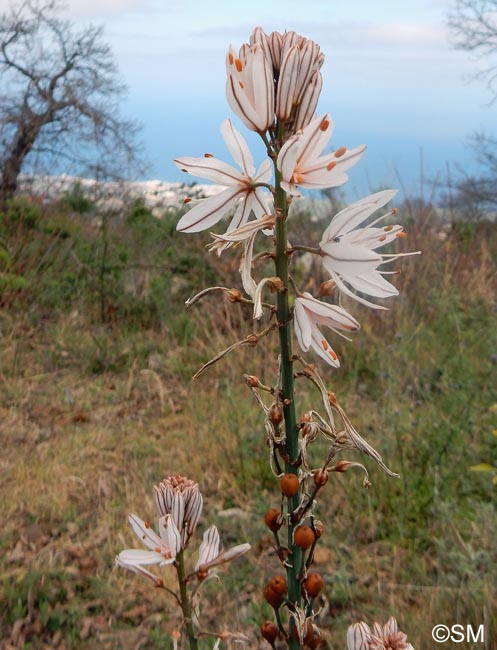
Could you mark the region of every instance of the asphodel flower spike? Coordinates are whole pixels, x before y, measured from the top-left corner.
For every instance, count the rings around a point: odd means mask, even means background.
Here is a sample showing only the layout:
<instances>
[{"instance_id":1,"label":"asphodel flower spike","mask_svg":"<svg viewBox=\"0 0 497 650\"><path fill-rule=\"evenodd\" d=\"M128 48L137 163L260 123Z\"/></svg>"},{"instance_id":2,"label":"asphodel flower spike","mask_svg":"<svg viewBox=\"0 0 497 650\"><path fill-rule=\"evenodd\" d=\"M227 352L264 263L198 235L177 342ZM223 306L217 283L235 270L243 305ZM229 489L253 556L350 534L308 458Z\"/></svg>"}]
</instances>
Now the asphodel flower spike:
<instances>
[{"instance_id":1,"label":"asphodel flower spike","mask_svg":"<svg viewBox=\"0 0 497 650\"><path fill-rule=\"evenodd\" d=\"M202 158L185 157L174 160L178 168L188 173L228 187L218 194L202 200L182 217L177 225L177 231L192 233L213 227L230 209L237 206L228 230L238 229L248 221L252 212L258 219L269 211L267 192L264 187L258 186L259 183L268 183L272 177L271 160L264 160L256 174L253 158L246 141L227 118L221 125L221 133L230 152L241 171L232 166L209 155Z\"/></svg>"},{"instance_id":2,"label":"asphodel flower spike","mask_svg":"<svg viewBox=\"0 0 497 650\"><path fill-rule=\"evenodd\" d=\"M395 209L383 215L366 227L358 227L379 208L387 204L396 194L396 190L385 190L368 196L340 211L331 221L320 242L323 264L340 290L363 304L376 309L387 309L359 296L349 288L376 298L387 298L398 295L398 290L382 276L387 272L378 270L379 266L395 259L401 255L392 255L388 256L378 253L377 249L404 235L402 225L388 225L381 228L374 227L377 222L396 213Z\"/></svg>"},{"instance_id":3,"label":"asphodel flower spike","mask_svg":"<svg viewBox=\"0 0 497 650\"><path fill-rule=\"evenodd\" d=\"M316 353L330 365L337 368L341 365L332 347L320 331L320 327L327 327L334 331L340 330L345 331L357 331L361 325L345 310L338 306L322 302L316 299L307 291L295 298L294 317L295 333L300 347L306 353L311 346Z\"/></svg>"},{"instance_id":4,"label":"asphodel flower spike","mask_svg":"<svg viewBox=\"0 0 497 650\"><path fill-rule=\"evenodd\" d=\"M362 145L349 150L343 147L330 154L320 155L330 140L333 130L331 115L327 114L311 121L304 130L288 139L281 149L276 162L283 179L281 183L282 188L291 195L301 196L298 186L310 189L322 189L339 186L345 183L349 179L345 171L357 163L363 155L366 147Z\"/></svg>"}]
</instances>

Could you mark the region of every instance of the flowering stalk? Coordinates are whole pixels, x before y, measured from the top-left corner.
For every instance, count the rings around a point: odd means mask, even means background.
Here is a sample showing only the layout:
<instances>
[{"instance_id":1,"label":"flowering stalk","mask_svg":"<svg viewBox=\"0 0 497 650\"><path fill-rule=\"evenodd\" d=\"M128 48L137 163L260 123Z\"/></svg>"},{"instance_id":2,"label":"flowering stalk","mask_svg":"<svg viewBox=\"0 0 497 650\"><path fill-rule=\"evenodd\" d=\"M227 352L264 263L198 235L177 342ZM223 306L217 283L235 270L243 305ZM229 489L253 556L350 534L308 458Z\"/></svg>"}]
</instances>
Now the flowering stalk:
<instances>
[{"instance_id":1,"label":"flowering stalk","mask_svg":"<svg viewBox=\"0 0 497 650\"><path fill-rule=\"evenodd\" d=\"M287 222L288 206L286 193L281 186L281 175L275 163L275 201L276 221L275 225L276 245L276 252L275 263L276 273L282 282L284 289L277 294L277 316L279 333L281 366L282 398L286 437L286 454L285 469L287 473L298 474L296 463L299 453L294 384L291 332L291 319L289 301L289 284L287 238ZM290 553L287 565L288 597L290 602L300 606L300 594L301 588L298 576L302 561L302 551L293 541L294 526L289 516L287 529L288 533L288 546ZM298 493L288 498L288 513L294 512L298 508L300 497ZM290 633L290 648L296 648L300 647L298 642Z\"/></svg>"},{"instance_id":2,"label":"flowering stalk","mask_svg":"<svg viewBox=\"0 0 497 650\"><path fill-rule=\"evenodd\" d=\"M192 616L192 610L189 596L187 590L186 576L183 550L181 550L176 557L176 568L180 593L181 608L183 613L183 623L186 628L190 649L191 650L198 650L198 643L193 625Z\"/></svg>"}]
</instances>

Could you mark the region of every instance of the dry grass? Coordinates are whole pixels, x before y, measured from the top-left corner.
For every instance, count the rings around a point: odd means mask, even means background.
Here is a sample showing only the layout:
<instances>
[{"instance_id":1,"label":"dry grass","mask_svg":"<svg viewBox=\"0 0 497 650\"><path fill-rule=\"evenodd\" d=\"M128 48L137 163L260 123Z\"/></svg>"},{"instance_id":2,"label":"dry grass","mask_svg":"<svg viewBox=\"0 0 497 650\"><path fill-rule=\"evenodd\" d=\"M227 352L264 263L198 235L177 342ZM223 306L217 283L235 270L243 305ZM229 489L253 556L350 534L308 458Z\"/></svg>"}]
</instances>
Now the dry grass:
<instances>
[{"instance_id":1,"label":"dry grass","mask_svg":"<svg viewBox=\"0 0 497 650\"><path fill-rule=\"evenodd\" d=\"M226 544L251 541L252 554L205 591L206 627L218 631L225 626L251 634L255 649L257 625L270 614L261 597L262 584L279 567L261 518L266 508L277 504L276 485L269 472L261 418L240 377L244 371L259 374L268 384L274 381L271 340L256 349L238 350L192 385L187 379L200 364L253 327L243 307L209 301L189 315L196 329L179 317L153 329L128 331L121 324L95 325L80 309L35 319L36 305L26 312L12 306L1 315L3 339L0 351L1 530L3 591L1 648L122 649L172 648L169 634L179 622L173 604L136 577L112 568L115 553L135 543L126 521L129 511L153 518L152 484L170 473L184 473L200 481L206 504L200 528L216 522ZM430 647L431 629L435 623L486 623L486 650L497 648L489 635L496 634L495 492L484 477L467 472L472 459L492 461L489 437L494 417L491 407L497 400L489 356L497 347L495 331L488 331L496 286L496 236L476 234L470 244L455 230L443 243L427 228L413 232L414 245L425 249L424 261L407 263L401 280L403 297L388 315L360 313L364 329L354 344L337 345L347 371L333 374L331 386L343 399L357 426L404 475L400 482L389 481L371 467L374 489L365 493L359 475L345 474L334 481L319 508L328 530L315 562L327 581L320 621L324 630L323 648L343 649L347 624L360 618L385 620L394 612L416 648ZM305 387L301 404L310 403L312 393Z\"/></svg>"}]
</instances>

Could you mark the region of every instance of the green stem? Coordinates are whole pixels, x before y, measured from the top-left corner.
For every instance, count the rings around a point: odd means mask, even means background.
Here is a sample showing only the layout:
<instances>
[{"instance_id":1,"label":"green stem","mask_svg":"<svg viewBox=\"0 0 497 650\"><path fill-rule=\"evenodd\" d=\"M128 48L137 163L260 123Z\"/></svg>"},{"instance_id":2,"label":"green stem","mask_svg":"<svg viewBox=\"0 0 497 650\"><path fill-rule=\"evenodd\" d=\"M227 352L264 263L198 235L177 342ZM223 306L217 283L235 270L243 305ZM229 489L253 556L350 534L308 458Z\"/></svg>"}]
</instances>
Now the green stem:
<instances>
[{"instance_id":1,"label":"green stem","mask_svg":"<svg viewBox=\"0 0 497 650\"><path fill-rule=\"evenodd\" d=\"M183 614L184 624L186 628L189 642L190 650L198 650L198 642L194 630L192 620L192 613L190 601L188 595L185 576L184 555L183 549L176 555L176 568L180 590L181 602L181 606Z\"/></svg>"},{"instance_id":2,"label":"green stem","mask_svg":"<svg viewBox=\"0 0 497 650\"><path fill-rule=\"evenodd\" d=\"M281 361L282 385L282 399L285 423L286 441L286 450L285 468L287 473L298 474L296 463L299 453L295 403L290 311L288 290L289 284L287 241L287 229L286 222L288 210L286 193L281 186L281 174L275 165L275 197L276 219L275 229L276 237L276 275L283 281L284 289L277 294L277 316L279 332ZM300 606L301 600L301 587L298 575L302 562L302 552L293 542L294 525L288 517L288 547L290 551L287 568L288 600L293 606ZM289 515L299 507L299 493L287 500ZM289 648L294 649L299 648L300 644L294 637L290 628L288 644Z\"/></svg>"}]
</instances>

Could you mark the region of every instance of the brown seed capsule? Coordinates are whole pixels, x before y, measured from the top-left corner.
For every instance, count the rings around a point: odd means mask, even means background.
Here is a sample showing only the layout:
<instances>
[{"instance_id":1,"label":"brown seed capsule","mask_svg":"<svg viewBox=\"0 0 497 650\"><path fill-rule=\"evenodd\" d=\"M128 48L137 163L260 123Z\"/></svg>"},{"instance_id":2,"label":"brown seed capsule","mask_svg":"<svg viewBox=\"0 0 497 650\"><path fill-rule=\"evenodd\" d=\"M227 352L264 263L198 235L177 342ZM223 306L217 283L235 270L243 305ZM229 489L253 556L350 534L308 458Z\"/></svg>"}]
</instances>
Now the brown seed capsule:
<instances>
[{"instance_id":1,"label":"brown seed capsule","mask_svg":"<svg viewBox=\"0 0 497 650\"><path fill-rule=\"evenodd\" d=\"M275 609L278 609L282 604L284 602L286 591L282 592L276 591L273 587L273 579L266 584L263 592L265 600ZM276 583L276 588L281 590L281 585L279 588L279 583ZM286 579L285 582L286 585Z\"/></svg>"},{"instance_id":2,"label":"brown seed capsule","mask_svg":"<svg viewBox=\"0 0 497 650\"><path fill-rule=\"evenodd\" d=\"M246 375L245 378L246 382L248 386L253 388L257 388L260 386L260 382L259 378L253 375Z\"/></svg>"},{"instance_id":3,"label":"brown seed capsule","mask_svg":"<svg viewBox=\"0 0 497 650\"><path fill-rule=\"evenodd\" d=\"M298 478L295 474L291 473L287 473L282 476L280 480L280 487L283 494L287 497L291 497L297 494L299 487L299 482Z\"/></svg>"},{"instance_id":4,"label":"brown seed capsule","mask_svg":"<svg viewBox=\"0 0 497 650\"><path fill-rule=\"evenodd\" d=\"M309 573L306 579L303 584L306 591L308 595L312 598L317 597L324 587L324 581L321 575L317 572Z\"/></svg>"},{"instance_id":5,"label":"brown seed capsule","mask_svg":"<svg viewBox=\"0 0 497 650\"><path fill-rule=\"evenodd\" d=\"M269 643L274 643L278 636L279 632L277 625L271 621L267 620L260 626L261 634L265 640L266 639Z\"/></svg>"},{"instance_id":6,"label":"brown seed capsule","mask_svg":"<svg viewBox=\"0 0 497 650\"><path fill-rule=\"evenodd\" d=\"M276 532L280 529L282 525L282 521L280 519L281 514L279 510L275 508L271 508L264 514L264 520L266 525L272 532Z\"/></svg>"},{"instance_id":7,"label":"brown seed capsule","mask_svg":"<svg viewBox=\"0 0 497 650\"><path fill-rule=\"evenodd\" d=\"M286 595L288 588L287 582L286 578L282 575L276 575L267 583L275 593L282 595Z\"/></svg>"},{"instance_id":8,"label":"brown seed capsule","mask_svg":"<svg viewBox=\"0 0 497 650\"><path fill-rule=\"evenodd\" d=\"M321 639L321 634L319 630L316 625L311 625L311 632L306 634L304 641L305 645L309 648L313 650L319 647Z\"/></svg>"},{"instance_id":9,"label":"brown seed capsule","mask_svg":"<svg viewBox=\"0 0 497 650\"><path fill-rule=\"evenodd\" d=\"M277 404L272 404L269 410L268 417L271 422L276 425L280 424L282 421L284 416L282 408Z\"/></svg>"},{"instance_id":10,"label":"brown seed capsule","mask_svg":"<svg viewBox=\"0 0 497 650\"><path fill-rule=\"evenodd\" d=\"M294 534L294 541L297 546L304 550L310 548L316 538L316 537L311 527L307 525L302 525L295 529Z\"/></svg>"},{"instance_id":11,"label":"brown seed capsule","mask_svg":"<svg viewBox=\"0 0 497 650\"><path fill-rule=\"evenodd\" d=\"M328 481L328 472L325 468L325 470L319 469L321 470L317 470L314 474L314 482L316 486L323 487Z\"/></svg>"},{"instance_id":12,"label":"brown seed capsule","mask_svg":"<svg viewBox=\"0 0 497 650\"><path fill-rule=\"evenodd\" d=\"M324 531L324 527L323 523L319 520L315 520L313 526L314 524L314 528L317 539L321 537Z\"/></svg>"}]
</instances>

